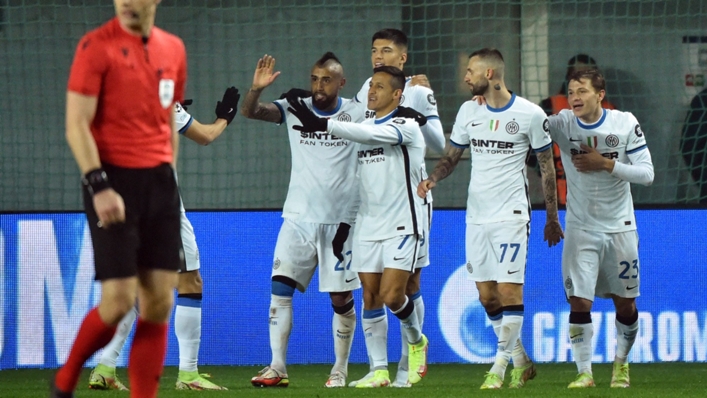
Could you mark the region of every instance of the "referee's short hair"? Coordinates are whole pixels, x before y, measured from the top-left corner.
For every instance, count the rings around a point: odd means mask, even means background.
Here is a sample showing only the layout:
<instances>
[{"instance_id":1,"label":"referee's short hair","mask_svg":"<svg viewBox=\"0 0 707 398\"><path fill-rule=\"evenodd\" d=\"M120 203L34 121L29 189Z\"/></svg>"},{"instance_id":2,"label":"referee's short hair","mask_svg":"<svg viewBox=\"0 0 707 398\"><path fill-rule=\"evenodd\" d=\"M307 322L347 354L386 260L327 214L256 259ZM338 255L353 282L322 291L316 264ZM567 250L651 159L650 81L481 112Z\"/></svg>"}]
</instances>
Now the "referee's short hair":
<instances>
[{"instance_id":1,"label":"referee's short hair","mask_svg":"<svg viewBox=\"0 0 707 398\"><path fill-rule=\"evenodd\" d=\"M405 33L397 29L389 28L380 30L375 33L372 38L372 44L377 40L381 39L384 40L390 40L396 45L407 49L408 45L408 39Z\"/></svg>"},{"instance_id":2,"label":"referee's short hair","mask_svg":"<svg viewBox=\"0 0 707 398\"><path fill-rule=\"evenodd\" d=\"M395 90L399 89L404 91L405 83L405 76L402 70L396 67L392 66L380 66L373 70L374 74L377 73L385 73L391 75L390 83L394 91Z\"/></svg>"}]
</instances>

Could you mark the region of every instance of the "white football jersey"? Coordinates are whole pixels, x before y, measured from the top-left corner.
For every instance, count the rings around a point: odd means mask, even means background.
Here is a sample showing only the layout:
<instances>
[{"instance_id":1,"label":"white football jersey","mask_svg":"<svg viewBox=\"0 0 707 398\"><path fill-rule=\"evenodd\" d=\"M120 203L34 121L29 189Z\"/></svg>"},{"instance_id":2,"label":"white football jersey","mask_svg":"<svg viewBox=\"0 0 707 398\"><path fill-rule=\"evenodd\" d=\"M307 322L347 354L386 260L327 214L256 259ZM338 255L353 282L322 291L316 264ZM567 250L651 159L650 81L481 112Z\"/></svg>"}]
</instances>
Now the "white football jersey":
<instances>
[{"instance_id":1,"label":"white football jersey","mask_svg":"<svg viewBox=\"0 0 707 398\"><path fill-rule=\"evenodd\" d=\"M356 152L354 143L327 132L303 133L292 128L296 125L301 125L300 121L287 110L289 105L286 99L274 101L280 110L283 118L282 122L287 123L291 155L291 176L287 196L283 210L283 218L321 224L337 224L341 222L353 222L355 215L351 202L356 199L357 182L355 177L356 167ZM325 112L314 108L311 97L303 99L305 103L316 115L334 120L359 123L364 120L364 110L352 100L340 98L337 106L332 112Z\"/></svg>"},{"instance_id":2,"label":"white football jersey","mask_svg":"<svg viewBox=\"0 0 707 398\"><path fill-rule=\"evenodd\" d=\"M194 118L176 101L174 105L175 109L175 123L178 130L179 134L184 134L192 123Z\"/></svg>"},{"instance_id":3,"label":"white football jersey","mask_svg":"<svg viewBox=\"0 0 707 398\"><path fill-rule=\"evenodd\" d=\"M424 220L423 215L422 200L416 195L417 186L421 180L421 171L419 166L424 158L425 143L418 124L414 119L394 117L397 109L381 119L368 119L361 124L343 123L330 119L328 132L357 141L358 172L360 181L360 205L356 228L357 239L367 241L376 241L404 235L421 234Z\"/></svg>"},{"instance_id":4,"label":"white football jersey","mask_svg":"<svg viewBox=\"0 0 707 398\"><path fill-rule=\"evenodd\" d=\"M552 144L548 129L547 117L540 107L513 93L510 102L502 108L492 108L487 105L479 105L474 101L467 101L460 107L450 139L450 144L459 148L471 148L471 177L468 190L467 215L467 223L478 224L516 220L530 220L530 204L525 162L528 152L531 148L538 152L550 149Z\"/></svg>"},{"instance_id":5,"label":"white football jersey","mask_svg":"<svg viewBox=\"0 0 707 398\"><path fill-rule=\"evenodd\" d=\"M411 85L411 79L407 78L400 104L400 105L414 109L428 118L439 118L436 99L432 90L426 87L418 85ZM372 78L368 78L364 83L359 91L353 99L367 107L368 93L370 86L370 82ZM370 119L375 118L375 112L371 110L367 110L366 117Z\"/></svg>"},{"instance_id":6,"label":"white football jersey","mask_svg":"<svg viewBox=\"0 0 707 398\"><path fill-rule=\"evenodd\" d=\"M558 114L549 118L550 131L553 139L560 147L563 166L566 174L567 186L567 205L566 224L589 230L603 232L622 232L636 229L636 225L630 183L605 172L578 172L572 162L572 155L582 153L579 144L583 143L595 149L607 158L626 164L631 164L628 155L647 149L645 137L636 118L629 112L604 109L602 117L595 123L590 125L583 124L570 110L563 110Z\"/></svg>"},{"instance_id":7,"label":"white football jersey","mask_svg":"<svg viewBox=\"0 0 707 398\"><path fill-rule=\"evenodd\" d=\"M400 105L411 108L422 114L428 119L439 119L437 104L433 91L426 87L418 85L411 85L411 79L407 77L400 104ZM364 83L358 93L354 98L357 102L363 104L367 109L367 101L369 88L372 78L368 78ZM421 166L422 179L426 179L428 176L426 169L426 165L423 158ZM425 137L425 134L431 134L435 132L428 128L421 129L424 139L433 139L435 138ZM366 119L375 119L375 111L366 109ZM427 194L426 202L430 203L433 201L431 189Z\"/></svg>"}]
</instances>

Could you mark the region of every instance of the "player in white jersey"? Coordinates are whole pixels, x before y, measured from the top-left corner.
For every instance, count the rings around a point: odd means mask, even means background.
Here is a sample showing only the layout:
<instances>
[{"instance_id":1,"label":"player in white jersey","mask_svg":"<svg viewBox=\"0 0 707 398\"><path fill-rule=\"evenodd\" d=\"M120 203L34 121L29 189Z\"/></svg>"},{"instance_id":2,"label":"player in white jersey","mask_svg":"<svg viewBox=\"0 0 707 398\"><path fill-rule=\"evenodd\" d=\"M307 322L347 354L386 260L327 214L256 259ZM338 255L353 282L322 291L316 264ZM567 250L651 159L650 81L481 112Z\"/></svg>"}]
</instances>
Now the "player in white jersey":
<instances>
[{"instance_id":1,"label":"player in white jersey","mask_svg":"<svg viewBox=\"0 0 707 398\"><path fill-rule=\"evenodd\" d=\"M506 368L511 357L515 363L509 388L519 388L536 375L536 369L520 342L520 333L524 316L523 289L529 232L530 206L525 169L525 160L530 148L535 150L540 164L547 215L544 237L551 247L563 238L558 218L554 167L547 119L541 108L507 90L503 79L505 64L499 50L486 48L470 54L465 81L470 87L473 95L485 97L487 104L483 106L474 101L467 101L460 107L447 150L428 179L419 183L418 194L422 197L441 180L451 174L465 149L471 148L471 177L468 191L466 243L467 268L470 278L476 282L480 300L498 337L496 361L486 377L481 389L496 389L502 387Z\"/></svg>"},{"instance_id":2,"label":"player in white jersey","mask_svg":"<svg viewBox=\"0 0 707 398\"><path fill-rule=\"evenodd\" d=\"M299 121L289 112L287 100L283 99L270 103L260 103L259 98L263 89L272 84L281 72L272 72L276 62L273 57L266 55L258 61L251 87L242 106L242 112L246 117L270 122L287 124L292 158L291 178L283 211L283 222L276 245L272 273L272 292L270 308L270 346L272 353L272 362L251 379L253 386L268 387L272 386L287 387L289 383L286 367L286 352L292 324L292 302L295 289L304 292L318 266L320 282L319 290L329 293L334 311L332 326L336 360L325 386L330 387L344 387L356 318L352 290L360 288L360 280L350 268L351 245L349 237L349 227L355 221L356 180L355 176L356 154L353 143L324 131L305 133L292 128ZM341 64L334 54L328 52L314 64L310 76L312 96L304 102L320 116L338 120L361 122L364 116L363 110L352 101L338 96L346 81ZM336 245L341 247L347 258L337 259L332 248Z\"/></svg>"},{"instance_id":3,"label":"player in white jersey","mask_svg":"<svg viewBox=\"0 0 707 398\"><path fill-rule=\"evenodd\" d=\"M627 357L638 333L638 313L635 302L640 290L640 266L638 254L638 240L630 183L651 185L654 175L653 166L644 135L636 118L630 112L602 109L601 103L605 94L605 80L597 70L587 70L574 73L569 80L568 99L572 108L549 118L551 136L560 148L568 185L566 224L566 239L563 250L562 269L565 291L570 304L569 331L573 354L579 373L569 388L594 387L591 365L593 326L590 312L595 297L612 298L616 309L616 335L617 347L612 376L611 387L626 388L630 385Z\"/></svg>"},{"instance_id":4,"label":"player in white jersey","mask_svg":"<svg viewBox=\"0 0 707 398\"><path fill-rule=\"evenodd\" d=\"M421 128L427 148L437 153L443 153L445 144L444 131L438 114L437 105L434 93L429 87L415 83L415 78L407 78L400 105L411 108L424 115L428 122ZM393 66L402 70L407 59L407 53L408 39L404 32L396 29L383 29L375 33L372 38L371 49L371 62L373 68L384 66ZM409 280L406 289L406 293L415 304L415 309L421 324L424 324L425 308L420 286L421 270L430 264L429 253L429 234L432 216L432 193L426 199L423 217L426 221L423 227L420 250L414 273ZM401 327L402 339L402 350L395 381L391 385L395 387L409 387L408 378L408 349L405 339L405 333ZM367 105L367 99L371 78L368 78L364 83L354 99L363 105ZM427 178L424 158L421 167L423 178ZM371 110L366 110L367 118L375 118L375 112ZM373 374L373 367L371 362L370 372L360 380L368 379ZM355 387L359 380L350 382L349 386Z\"/></svg>"},{"instance_id":5,"label":"player in white jersey","mask_svg":"<svg viewBox=\"0 0 707 398\"><path fill-rule=\"evenodd\" d=\"M405 294L405 288L417 260L423 225L422 203L414 194L416 184L421 178L420 165L424 157L425 143L419 127L425 117L411 109L398 106L403 92L405 77L401 70L390 66L375 68L367 98L368 107L376 112L376 117L359 124L322 119L311 113L303 101L290 100L290 109L303 125L294 127L302 132L324 131L357 142L360 204L352 268L359 273L363 287L364 310L363 325L366 345L374 366L374 374L367 379L357 383L356 388L386 387L390 384L387 355L387 333L374 333L373 329L384 328L385 305L400 319L405 331L411 371L407 380L412 384L418 383L427 371L427 338L423 335L413 302Z\"/></svg>"},{"instance_id":6,"label":"player in white jersey","mask_svg":"<svg viewBox=\"0 0 707 398\"><path fill-rule=\"evenodd\" d=\"M176 388L182 390L227 390L208 380L197 371L198 355L201 339L201 322L203 286L199 271L200 265L199 253L193 228L186 215L183 204L181 204L180 231L185 257L186 269L180 270L178 282L174 327L179 346L180 361ZM175 125L180 134L202 145L207 145L217 139L235 117L240 96L236 87L230 87L225 92L221 101L216 102L216 121L211 124L202 124L186 112L186 106L192 103L188 99L184 105L175 102ZM129 334L137 315L137 311L134 307L121 321L113 338L104 349L98 364L92 371L89 378L89 389L108 390L112 389L127 390L127 387L116 377L116 362Z\"/></svg>"}]
</instances>

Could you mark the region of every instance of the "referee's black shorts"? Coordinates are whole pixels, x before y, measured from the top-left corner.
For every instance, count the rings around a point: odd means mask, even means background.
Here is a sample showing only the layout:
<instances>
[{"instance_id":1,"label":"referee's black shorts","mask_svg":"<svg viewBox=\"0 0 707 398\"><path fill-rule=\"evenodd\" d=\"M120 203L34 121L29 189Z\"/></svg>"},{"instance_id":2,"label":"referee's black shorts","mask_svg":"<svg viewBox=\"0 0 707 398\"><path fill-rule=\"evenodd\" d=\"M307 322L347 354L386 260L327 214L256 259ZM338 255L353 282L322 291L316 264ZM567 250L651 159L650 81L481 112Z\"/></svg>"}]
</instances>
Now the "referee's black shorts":
<instances>
[{"instance_id":1,"label":"referee's black shorts","mask_svg":"<svg viewBox=\"0 0 707 398\"><path fill-rule=\"evenodd\" d=\"M102 164L113 189L122 196L125 206L126 219L124 223L112 224L107 228L99 228L97 215L93 206L93 200L85 186L83 190L84 202L94 250L96 280L103 280L136 276L139 269L160 269L177 271L183 267L184 255L180 234L180 198L174 172L171 166L167 164L147 169L131 169Z\"/></svg>"}]
</instances>

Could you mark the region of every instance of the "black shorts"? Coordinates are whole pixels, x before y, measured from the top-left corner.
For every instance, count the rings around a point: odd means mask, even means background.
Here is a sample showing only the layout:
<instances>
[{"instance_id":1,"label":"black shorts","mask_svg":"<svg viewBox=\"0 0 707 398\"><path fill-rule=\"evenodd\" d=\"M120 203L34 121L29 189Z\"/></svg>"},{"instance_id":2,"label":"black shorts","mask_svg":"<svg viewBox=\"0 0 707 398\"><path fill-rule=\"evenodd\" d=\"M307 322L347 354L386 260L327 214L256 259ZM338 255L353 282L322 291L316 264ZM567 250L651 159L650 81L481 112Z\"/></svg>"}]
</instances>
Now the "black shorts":
<instances>
[{"instance_id":1,"label":"black shorts","mask_svg":"<svg viewBox=\"0 0 707 398\"><path fill-rule=\"evenodd\" d=\"M180 234L180 199L174 172L170 165L164 164L154 168L144 169L131 169L102 164L114 191L121 195L125 204L126 219L124 223L113 224L106 228L99 228L97 215L93 206L93 199L84 186L83 190L84 202L94 250L96 280L103 280L136 276L139 269L160 269L177 271L183 267L184 255Z\"/></svg>"}]
</instances>

